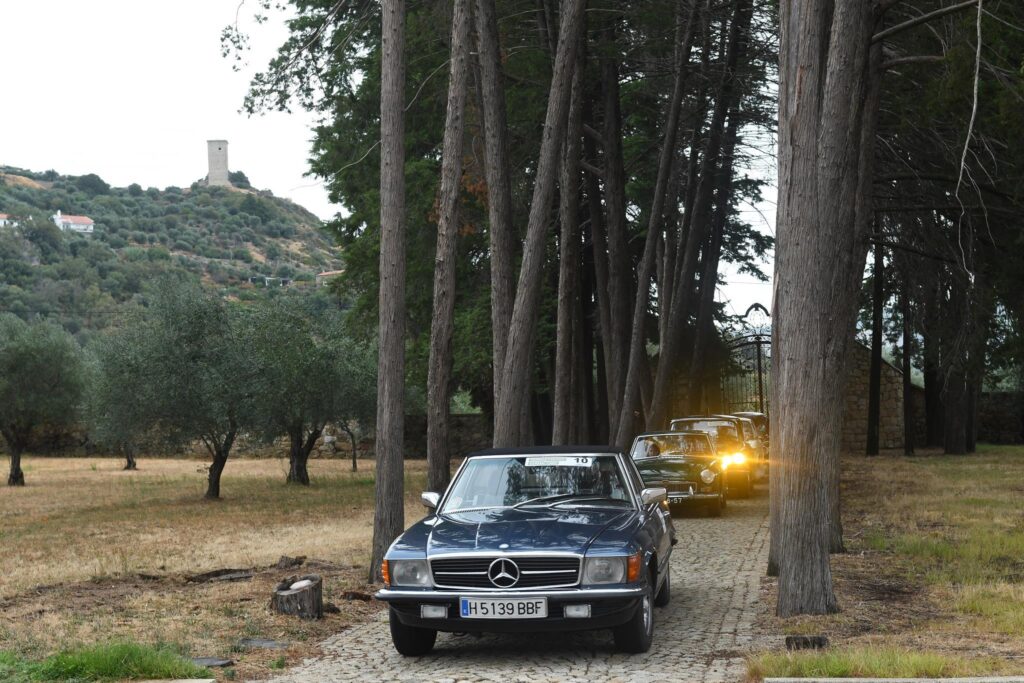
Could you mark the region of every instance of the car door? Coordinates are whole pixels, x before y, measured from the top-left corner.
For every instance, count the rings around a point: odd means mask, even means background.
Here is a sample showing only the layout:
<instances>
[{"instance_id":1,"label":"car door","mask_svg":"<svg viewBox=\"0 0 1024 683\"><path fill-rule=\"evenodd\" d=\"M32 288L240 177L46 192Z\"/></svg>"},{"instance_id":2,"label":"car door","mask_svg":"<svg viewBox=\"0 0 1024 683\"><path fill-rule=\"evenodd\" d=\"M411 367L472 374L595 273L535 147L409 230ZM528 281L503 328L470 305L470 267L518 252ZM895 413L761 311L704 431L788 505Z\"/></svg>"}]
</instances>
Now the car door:
<instances>
[{"instance_id":1,"label":"car door","mask_svg":"<svg viewBox=\"0 0 1024 683\"><path fill-rule=\"evenodd\" d=\"M661 503L652 503L644 505L641 501L641 513L643 517L643 528L653 543L653 548L659 560L658 572L660 576L665 570L675 541L675 530L671 514ZM628 458L624 458L626 471L639 497L639 493L645 486L634 463Z\"/></svg>"}]
</instances>

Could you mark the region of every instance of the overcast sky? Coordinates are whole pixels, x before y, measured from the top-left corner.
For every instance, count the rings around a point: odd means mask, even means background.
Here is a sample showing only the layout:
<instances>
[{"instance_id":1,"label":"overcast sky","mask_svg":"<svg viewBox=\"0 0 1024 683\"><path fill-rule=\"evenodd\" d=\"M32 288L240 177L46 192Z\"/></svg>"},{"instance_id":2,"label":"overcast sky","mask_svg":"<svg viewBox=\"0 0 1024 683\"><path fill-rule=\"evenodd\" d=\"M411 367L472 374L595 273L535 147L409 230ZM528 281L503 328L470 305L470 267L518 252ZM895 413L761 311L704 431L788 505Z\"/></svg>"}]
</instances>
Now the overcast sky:
<instances>
[{"instance_id":1,"label":"overcast sky","mask_svg":"<svg viewBox=\"0 0 1024 683\"><path fill-rule=\"evenodd\" d=\"M234 23L240 0L178 0L169 3L138 0L0 0L0 23L5 61L1 78L3 103L0 107L0 164L73 175L96 173L115 187L137 182L145 187L187 186L207 174L206 139L228 139L230 169L244 171L255 186L294 200L325 219L339 210L328 202L325 190L317 180L306 176L313 118L305 113L273 113L250 117L238 112L252 74L265 64L286 35L280 15L260 27L248 21L256 3L250 0L240 13L241 27L250 30L252 49L241 72L232 71L232 62L221 56L220 33L225 26ZM756 284L750 276L727 272L717 299L730 301L727 310L741 314L755 300L770 308L771 285ZM761 230L774 232L774 192L769 192L769 202L746 208L745 217Z\"/></svg>"}]
</instances>

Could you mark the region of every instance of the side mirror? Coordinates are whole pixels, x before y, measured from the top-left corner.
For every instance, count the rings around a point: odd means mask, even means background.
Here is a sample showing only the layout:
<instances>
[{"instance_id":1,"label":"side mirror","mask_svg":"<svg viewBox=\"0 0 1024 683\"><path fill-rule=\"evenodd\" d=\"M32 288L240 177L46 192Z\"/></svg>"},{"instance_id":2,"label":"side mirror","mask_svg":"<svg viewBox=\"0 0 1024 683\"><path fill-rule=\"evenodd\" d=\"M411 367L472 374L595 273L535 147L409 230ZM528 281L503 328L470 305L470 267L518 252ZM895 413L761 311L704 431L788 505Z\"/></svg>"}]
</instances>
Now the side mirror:
<instances>
[{"instance_id":1,"label":"side mirror","mask_svg":"<svg viewBox=\"0 0 1024 683\"><path fill-rule=\"evenodd\" d=\"M440 494L433 492L421 492L421 502L429 509L436 509L440 500Z\"/></svg>"},{"instance_id":2,"label":"side mirror","mask_svg":"<svg viewBox=\"0 0 1024 683\"><path fill-rule=\"evenodd\" d=\"M667 499L667 489L663 487L655 487L653 488L644 488L640 494L641 502L645 505L660 502Z\"/></svg>"}]
</instances>

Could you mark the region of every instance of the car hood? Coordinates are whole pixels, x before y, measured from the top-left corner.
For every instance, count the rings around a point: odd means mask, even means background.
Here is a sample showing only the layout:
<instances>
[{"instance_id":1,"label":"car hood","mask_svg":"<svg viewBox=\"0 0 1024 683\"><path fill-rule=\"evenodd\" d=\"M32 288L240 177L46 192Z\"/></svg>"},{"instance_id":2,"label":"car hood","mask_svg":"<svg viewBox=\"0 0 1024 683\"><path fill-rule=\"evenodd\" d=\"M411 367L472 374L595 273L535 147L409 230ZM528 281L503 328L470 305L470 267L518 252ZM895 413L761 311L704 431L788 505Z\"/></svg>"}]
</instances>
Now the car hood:
<instances>
[{"instance_id":1,"label":"car hood","mask_svg":"<svg viewBox=\"0 0 1024 683\"><path fill-rule=\"evenodd\" d=\"M672 456L636 461L637 469L646 484L653 485L659 482L680 481L695 481L699 476L701 471L711 467L715 460L714 456ZM717 470L717 466L711 469Z\"/></svg>"},{"instance_id":2,"label":"car hood","mask_svg":"<svg viewBox=\"0 0 1024 683\"><path fill-rule=\"evenodd\" d=\"M506 552L554 551L582 553L595 544L613 546L626 543L631 534L631 523L636 519L636 511L626 509L564 508L522 508L518 509L500 508L440 515L423 520L406 531L394 548L399 551L425 550L428 556L474 551L499 553Z\"/></svg>"}]
</instances>

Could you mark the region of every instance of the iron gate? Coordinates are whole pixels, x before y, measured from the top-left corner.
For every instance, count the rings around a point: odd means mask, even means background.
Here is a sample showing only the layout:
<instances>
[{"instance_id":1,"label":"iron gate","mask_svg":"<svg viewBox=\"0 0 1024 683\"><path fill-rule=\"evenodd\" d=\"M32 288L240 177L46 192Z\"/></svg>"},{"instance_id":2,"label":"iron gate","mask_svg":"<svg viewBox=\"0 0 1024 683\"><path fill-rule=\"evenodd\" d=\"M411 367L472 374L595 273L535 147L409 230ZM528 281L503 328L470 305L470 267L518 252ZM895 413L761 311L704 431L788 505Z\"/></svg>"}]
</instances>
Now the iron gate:
<instances>
[{"instance_id":1,"label":"iron gate","mask_svg":"<svg viewBox=\"0 0 1024 683\"><path fill-rule=\"evenodd\" d=\"M769 388L771 360L771 335L768 311L759 304L753 304L744 315L744 328L741 334L728 340L729 358L722 371L721 380L722 401L725 413L730 414L745 411L756 411L768 415L770 411Z\"/></svg>"}]
</instances>

